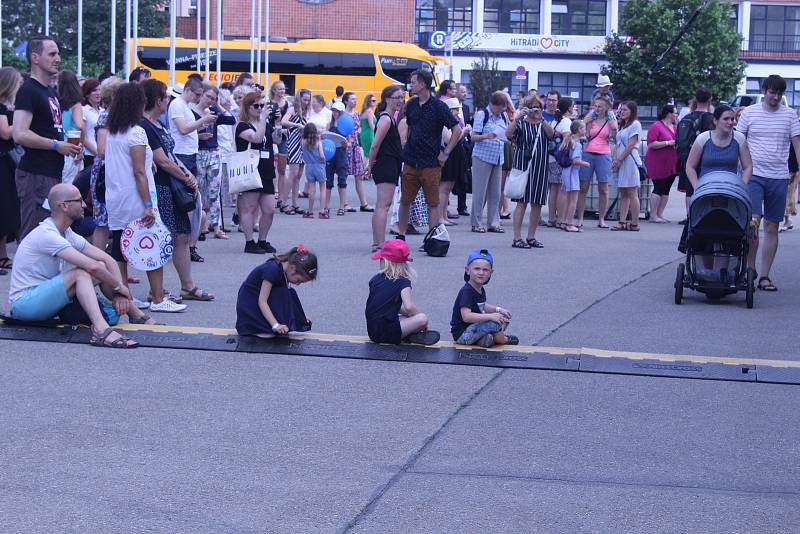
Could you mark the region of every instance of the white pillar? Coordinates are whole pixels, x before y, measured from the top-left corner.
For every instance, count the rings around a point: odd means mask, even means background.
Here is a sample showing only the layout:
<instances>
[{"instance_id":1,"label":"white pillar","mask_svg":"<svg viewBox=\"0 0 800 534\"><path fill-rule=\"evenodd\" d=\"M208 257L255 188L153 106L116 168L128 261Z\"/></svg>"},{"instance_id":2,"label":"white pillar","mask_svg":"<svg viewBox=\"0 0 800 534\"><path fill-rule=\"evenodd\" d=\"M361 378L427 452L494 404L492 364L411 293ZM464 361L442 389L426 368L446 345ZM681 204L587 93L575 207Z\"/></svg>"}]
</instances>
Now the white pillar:
<instances>
[{"instance_id":1,"label":"white pillar","mask_svg":"<svg viewBox=\"0 0 800 534\"><path fill-rule=\"evenodd\" d=\"M257 9L257 19L256 42L256 83L260 85L261 83L261 70L262 66L261 59L262 58L261 51L262 21L263 23L263 4L262 0L256 0L258 4Z\"/></svg>"},{"instance_id":2,"label":"white pillar","mask_svg":"<svg viewBox=\"0 0 800 534\"><path fill-rule=\"evenodd\" d=\"M250 29L250 64L249 73L253 74L254 70L254 64L255 42L255 24L256 4L256 0L251 0L251 7L250 16L251 20Z\"/></svg>"},{"instance_id":3,"label":"white pillar","mask_svg":"<svg viewBox=\"0 0 800 534\"><path fill-rule=\"evenodd\" d=\"M270 32L269 28L270 16L270 4L269 0L265 0L265 23L264 36L265 46L264 69L264 81L265 87L269 87L269 82L268 78L269 72L269 41Z\"/></svg>"},{"instance_id":4,"label":"white pillar","mask_svg":"<svg viewBox=\"0 0 800 534\"><path fill-rule=\"evenodd\" d=\"M482 33L484 30L484 0L473 0L473 21L472 30L473 32Z\"/></svg>"},{"instance_id":5,"label":"white pillar","mask_svg":"<svg viewBox=\"0 0 800 534\"><path fill-rule=\"evenodd\" d=\"M751 6L751 2L748 0L740 3L738 9L738 21L739 31L742 35L744 40L743 45L744 50L750 50L750 28Z\"/></svg>"},{"instance_id":6,"label":"white pillar","mask_svg":"<svg viewBox=\"0 0 800 534\"><path fill-rule=\"evenodd\" d=\"M78 0L77 3L77 66L76 70L77 76L82 76L82 55L83 57L82 48L83 26L83 13L82 15L83 4L83 0ZM0 21L3 19L0 16ZM0 39L0 45L2 42Z\"/></svg>"},{"instance_id":7,"label":"white pillar","mask_svg":"<svg viewBox=\"0 0 800 534\"><path fill-rule=\"evenodd\" d=\"M128 77L131 72L130 43L131 27L131 0L126 0L125 9L126 9L125 18L124 59L125 76Z\"/></svg>"},{"instance_id":8,"label":"white pillar","mask_svg":"<svg viewBox=\"0 0 800 534\"><path fill-rule=\"evenodd\" d=\"M111 5L110 36L110 71L114 74L116 74L116 0L110 0Z\"/></svg>"},{"instance_id":9,"label":"white pillar","mask_svg":"<svg viewBox=\"0 0 800 534\"><path fill-rule=\"evenodd\" d=\"M138 58L138 29L139 19L138 15L139 5L139 0L133 0L132 29L132 53L131 68L134 68Z\"/></svg>"},{"instance_id":10,"label":"white pillar","mask_svg":"<svg viewBox=\"0 0 800 534\"><path fill-rule=\"evenodd\" d=\"M210 6L210 0L206 0L205 5L205 62L206 60L205 78L206 82L210 82L210 40L209 42L211 28L210 23L210 15L211 11Z\"/></svg>"},{"instance_id":11,"label":"white pillar","mask_svg":"<svg viewBox=\"0 0 800 534\"><path fill-rule=\"evenodd\" d=\"M614 33L618 33L619 29L619 4L618 0L609 0L607 3L607 15L606 34Z\"/></svg>"},{"instance_id":12,"label":"white pillar","mask_svg":"<svg viewBox=\"0 0 800 534\"><path fill-rule=\"evenodd\" d=\"M197 59L196 64L196 71L199 75L201 72L201 19L200 21L201 13L201 1L197 0L196 3L196 55Z\"/></svg>"},{"instance_id":13,"label":"white pillar","mask_svg":"<svg viewBox=\"0 0 800 534\"><path fill-rule=\"evenodd\" d=\"M177 5L176 0L170 0L169 13L170 30L169 31L170 38L169 59L169 86L174 88L175 82L175 71L176 49L176 45L175 41L176 33Z\"/></svg>"},{"instance_id":14,"label":"white pillar","mask_svg":"<svg viewBox=\"0 0 800 534\"><path fill-rule=\"evenodd\" d=\"M49 10L49 0L45 0L45 26L44 33L45 35L49 35L50 16Z\"/></svg>"},{"instance_id":15,"label":"white pillar","mask_svg":"<svg viewBox=\"0 0 800 534\"><path fill-rule=\"evenodd\" d=\"M552 0L542 0L540 4L540 33L543 35L551 35L552 31Z\"/></svg>"},{"instance_id":16,"label":"white pillar","mask_svg":"<svg viewBox=\"0 0 800 534\"><path fill-rule=\"evenodd\" d=\"M216 5L217 16L216 19L216 50L217 54L216 61L216 86L219 87L221 83L221 56L222 52L221 48L222 44L222 0L217 0Z\"/></svg>"}]
</instances>

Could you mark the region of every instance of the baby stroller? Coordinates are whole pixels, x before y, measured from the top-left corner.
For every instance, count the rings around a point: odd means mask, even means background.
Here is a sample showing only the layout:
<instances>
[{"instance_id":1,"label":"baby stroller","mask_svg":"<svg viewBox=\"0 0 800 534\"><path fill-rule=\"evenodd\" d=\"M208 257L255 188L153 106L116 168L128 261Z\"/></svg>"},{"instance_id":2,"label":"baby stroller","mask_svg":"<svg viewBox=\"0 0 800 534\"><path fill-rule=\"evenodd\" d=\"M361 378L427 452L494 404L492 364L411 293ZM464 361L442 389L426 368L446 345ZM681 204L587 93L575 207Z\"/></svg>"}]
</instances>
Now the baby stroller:
<instances>
[{"instance_id":1,"label":"baby stroller","mask_svg":"<svg viewBox=\"0 0 800 534\"><path fill-rule=\"evenodd\" d=\"M701 177L691 199L686 227L686 262L678 265L675 286L675 303L680 304L683 297L683 289L688 288L704 293L709 300L717 300L729 294L734 294L739 290L745 290L747 307L752 309L755 286L755 272L746 265L749 245L751 214L751 203L744 184L738 175L727 172L718 171L706 174Z\"/></svg>"}]
</instances>

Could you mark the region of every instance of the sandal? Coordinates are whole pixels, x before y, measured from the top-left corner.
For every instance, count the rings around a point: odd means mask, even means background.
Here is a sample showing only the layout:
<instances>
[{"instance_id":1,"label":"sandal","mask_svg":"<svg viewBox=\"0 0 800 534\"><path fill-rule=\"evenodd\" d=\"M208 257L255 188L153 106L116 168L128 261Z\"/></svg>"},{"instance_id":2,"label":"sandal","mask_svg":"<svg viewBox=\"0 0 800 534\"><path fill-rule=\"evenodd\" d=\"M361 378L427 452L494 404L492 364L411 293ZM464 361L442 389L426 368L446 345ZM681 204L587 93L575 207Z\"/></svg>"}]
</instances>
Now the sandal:
<instances>
[{"instance_id":1,"label":"sandal","mask_svg":"<svg viewBox=\"0 0 800 534\"><path fill-rule=\"evenodd\" d=\"M346 209L342 208L341 208L337 210L337 216L344 216L346 213Z\"/></svg>"},{"instance_id":2,"label":"sandal","mask_svg":"<svg viewBox=\"0 0 800 534\"><path fill-rule=\"evenodd\" d=\"M382 249L382 245L373 243L371 247L371 252L374 253Z\"/></svg>"},{"instance_id":3,"label":"sandal","mask_svg":"<svg viewBox=\"0 0 800 534\"><path fill-rule=\"evenodd\" d=\"M293 215L296 213L293 206L287 205L280 208L280 212L283 214L288 215Z\"/></svg>"},{"instance_id":4,"label":"sandal","mask_svg":"<svg viewBox=\"0 0 800 534\"><path fill-rule=\"evenodd\" d=\"M301 216L305 219L313 219L314 217L314 213L311 211L307 211Z\"/></svg>"},{"instance_id":5,"label":"sandal","mask_svg":"<svg viewBox=\"0 0 800 534\"><path fill-rule=\"evenodd\" d=\"M485 227L479 226L472 226L472 227L471 231L475 233L486 233L487 229Z\"/></svg>"},{"instance_id":6,"label":"sandal","mask_svg":"<svg viewBox=\"0 0 800 534\"><path fill-rule=\"evenodd\" d=\"M294 214L301 215L302 215L306 212L301 207L297 206L292 206L293 211L294 209Z\"/></svg>"},{"instance_id":7,"label":"sandal","mask_svg":"<svg viewBox=\"0 0 800 534\"><path fill-rule=\"evenodd\" d=\"M153 320L151 316L144 314L141 318L137 319L129 316L128 321L131 324L135 324L148 325L146 324L154 325L159 324ZM152 323L148 323L148 321L153 321Z\"/></svg>"},{"instance_id":8,"label":"sandal","mask_svg":"<svg viewBox=\"0 0 800 534\"><path fill-rule=\"evenodd\" d=\"M632 223L628 225L628 231L631 231L636 232L640 231L640 226L637 222L636 224Z\"/></svg>"},{"instance_id":9,"label":"sandal","mask_svg":"<svg viewBox=\"0 0 800 534\"><path fill-rule=\"evenodd\" d=\"M575 226L573 225L564 225L562 228L564 231L574 233L581 232L581 230Z\"/></svg>"},{"instance_id":10,"label":"sandal","mask_svg":"<svg viewBox=\"0 0 800 534\"><path fill-rule=\"evenodd\" d=\"M132 340L123 335L116 332L110 327L99 334L92 329L92 335L89 342L92 346L111 348L130 349L139 347L139 343ZM109 341L108 338L112 333L116 333L120 336L113 341Z\"/></svg>"},{"instance_id":11,"label":"sandal","mask_svg":"<svg viewBox=\"0 0 800 534\"><path fill-rule=\"evenodd\" d=\"M525 241L521 239L515 239L512 243L512 248L530 249L531 245Z\"/></svg>"},{"instance_id":12,"label":"sandal","mask_svg":"<svg viewBox=\"0 0 800 534\"><path fill-rule=\"evenodd\" d=\"M549 220L546 222L546 226L549 227L557 227L558 225L557 221Z\"/></svg>"},{"instance_id":13,"label":"sandal","mask_svg":"<svg viewBox=\"0 0 800 534\"><path fill-rule=\"evenodd\" d=\"M505 232L504 228L500 227L501 226L493 227L495 226L491 226L487 228L487 231L491 233L503 233Z\"/></svg>"},{"instance_id":14,"label":"sandal","mask_svg":"<svg viewBox=\"0 0 800 534\"><path fill-rule=\"evenodd\" d=\"M597 227L600 228L604 229L608 229L610 227L607 224L603 223L598 223Z\"/></svg>"},{"instance_id":15,"label":"sandal","mask_svg":"<svg viewBox=\"0 0 800 534\"><path fill-rule=\"evenodd\" d=\"M204 258L198 254L196 247L190 247L190 260L193 262L204 262Z\"/></svg>"},{"instance_id":16,"label":"sandal","mask_svg":"<svg viewBox=\"0 0 800 534\"><path fill-rule=\"evenodd\" d=\"M612 227L611 226L611 231L624 231L628 230L628 228L627 223L621 222L616 226Z\"/></svg>"},{"instance_id":17,"label":"sandal","mask_svg":"<svg viewBox=\"0 0 800 534\"><path fill-rule=\"evenodd\" d=\"M218 230L214 232L214 237L215 239L228 240L229 236L222 230Z\"/></svg>"},{"instance_id":18,"label":"sandal","mask_svg":"<svg viewBox=\"0 0 800 534\"><path fill-rule=\"evenodd\" d=\"M299 192L298 198L304 198L304 199L308 198L309 194L304 191L300 193Z\"/></svg>"},{"instance_id":19,"label":"sandal","mask_svg":"<svg viewBox=\"0 0 800 534\"><path fill-rule=\"evenodd\" d=\"M329 210L323 210L319 212L319 218L322 219L330 219L330 215Z\"/></svg>"},{"instance_id":20,"label":"sandal","mask_svg":"<svg viewBox=\"0 0 800 534\"><path fill-rule=\"evenodd\" d=\"M763 276L758 279L758 289L763 291L772 292L777 291L777 287L773 284L770 278L766 276Z\"/></svg>"},{"instance_id":21,"label":"sandal","mask_svg":"<svg viewBox=\"0 0 800 534\"><path fill-rule=\"evenodd\" d=\"M534 238L529 238L531 239L526 239L526 242L530 247L535 248L544 248L544 245L536 239Z\"/></svg>"},{"instance_id":22,"label":"sandal","mask_svg":"<svg viewBox=\"0 0 800 534\"><path fill-rule=\"evenodd\" d=\"M0 269L12 269L13 265L11 259L7 257L3 257L5 258L0 258Z\"/></svg>"},{"instance_id":23,"label":"sandal","mask_svg":"<svg viewBox=\"0 0 800 534\"><path fill-rule=\"evenodd\" d=\"M210 294L196 286L190 289L181 289L181 295L182 299L186 300L207 301L211 301L215 299L214 295Z\"/></svg>"}]
</instances>

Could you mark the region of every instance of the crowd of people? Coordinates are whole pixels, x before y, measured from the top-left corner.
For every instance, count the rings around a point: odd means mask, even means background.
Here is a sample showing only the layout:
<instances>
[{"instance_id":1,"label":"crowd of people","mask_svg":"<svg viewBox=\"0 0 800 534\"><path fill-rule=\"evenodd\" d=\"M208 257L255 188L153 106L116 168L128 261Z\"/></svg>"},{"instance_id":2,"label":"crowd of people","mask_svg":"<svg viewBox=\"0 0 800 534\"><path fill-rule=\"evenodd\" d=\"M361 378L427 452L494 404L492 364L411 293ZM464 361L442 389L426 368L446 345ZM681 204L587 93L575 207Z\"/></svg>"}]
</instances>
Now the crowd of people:
<instances>
[{"instance_id":1,"label":"crowd of people","mask_svg":"<svg viewBox=\"0 0 800 534\"><path fill-rule=\"evenodd\" d=\"M663 214L675 178L688 200L700 176L717 169L738 173L750 191L756 228L764 220L760 289L777 290L770 277L781 220L790 228L797 172L795 153L800 151L800 123L794 111L780 104L786 81L775 75L764 80L764 101L740 113L724 105L713 107L709 90L697 90L688 114L680 119L673 104L662 106L657 121L644 133L634 100L615 101L608 76L600 75L589 111L579 118L574 101L556 91L520 93L516 107L507 92L493 92L486 108L470 110L465 86L446 79L435 91L431 71L414 71L408 88L393 84L359 102L356 94L339 87L332 102L304 88L289 96L280 80L264 91L247 72L233 84L211 85L196 74L170 88L138 67L126 81L112 75L80 80L71 72L59 70L60 58L56 41L43 35L29 40L26 53L31 72L24 77L12 67L0 70L0 274L11 268L11 315L22 320L86 320L93 325L93 343L119 348L136 344L110 328L122 313L135 323L154 324L150 312L181 312L187 300L212 301L216 297L193 280L192 263L205 261L199 243L209 238L229 239L222 210L232 206L234 227L244 233L246 254L277 254L269 237L275 213L330 220L333 188L337 189L336 217L357 211L371 213L373 258L382 260L381 274L370 282L367 327L374 340L432 342L426 318L411 302L406 236L457 224L463 216L474 233L506 233L502 220L511 219L513 249L544 248L536 233L541 224L570 233L583 233L586 202L592 181L597 180L598 229L640 232L641 187L651 179L650 223L669 223ZM279 334L308 327L291 285L315 279L317 258L302 245L265 263L252 273L240 289L237 326L242 334ZM485 303L482 287L494 264L490 252L483 250L471 254L466 266L465 286L454 307L453 339L486 346L515 340L503 332L511 312ZM123 234L132 221L141 219L145 226L164 225L172 240L171 262L180 280L180 292L172 294L164 288L164 265L147 271L148 301L133 300L128 285L139 281L128 273ZM258 187L229 194L227 164L232 155L246 150L258 155ZM618 223L607 225L610 181L618 191ZM349 175L354 177L359 206L349 206L346 193ZM371 179L377 190L375 207L368 204L364 185ZM748 261L754 270L759 237L755 231ZM13 263L5 244L14 239L20 242ZM61 260L75 267L62 270Z\"/></svg>"}]
</instances>

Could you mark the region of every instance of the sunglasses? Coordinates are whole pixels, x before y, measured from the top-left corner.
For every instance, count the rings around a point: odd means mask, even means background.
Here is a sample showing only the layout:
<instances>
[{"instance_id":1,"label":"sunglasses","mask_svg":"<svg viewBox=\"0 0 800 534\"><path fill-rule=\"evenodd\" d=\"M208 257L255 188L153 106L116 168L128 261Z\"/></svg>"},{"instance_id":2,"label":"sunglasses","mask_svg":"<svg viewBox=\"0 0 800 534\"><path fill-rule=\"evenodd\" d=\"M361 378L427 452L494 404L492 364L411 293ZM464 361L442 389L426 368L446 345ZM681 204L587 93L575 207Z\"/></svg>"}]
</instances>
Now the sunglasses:
<instances>
[{"instance_id":1,"label":"sunglasses","mask_svg":"<svg viewBox=\"0 0 800 534\"><path fill-rule=\"evenodd\" d=\"M264 104L253 104L252 107L258 109L262 109L264 106Z\"/></svg>"}]
</instances>

